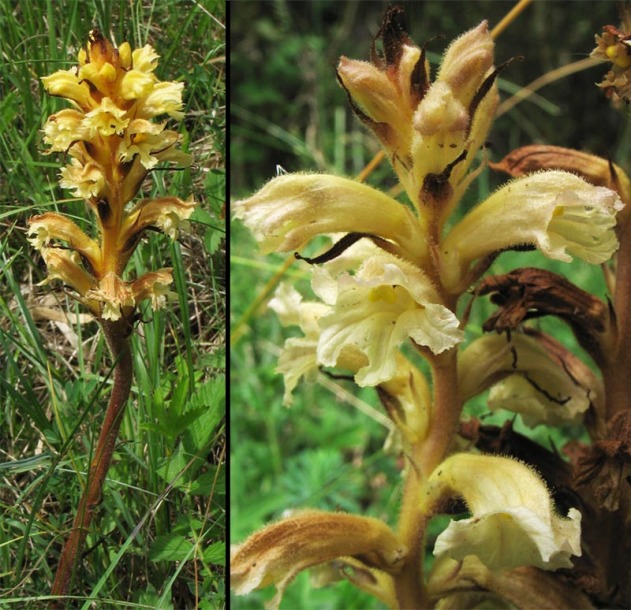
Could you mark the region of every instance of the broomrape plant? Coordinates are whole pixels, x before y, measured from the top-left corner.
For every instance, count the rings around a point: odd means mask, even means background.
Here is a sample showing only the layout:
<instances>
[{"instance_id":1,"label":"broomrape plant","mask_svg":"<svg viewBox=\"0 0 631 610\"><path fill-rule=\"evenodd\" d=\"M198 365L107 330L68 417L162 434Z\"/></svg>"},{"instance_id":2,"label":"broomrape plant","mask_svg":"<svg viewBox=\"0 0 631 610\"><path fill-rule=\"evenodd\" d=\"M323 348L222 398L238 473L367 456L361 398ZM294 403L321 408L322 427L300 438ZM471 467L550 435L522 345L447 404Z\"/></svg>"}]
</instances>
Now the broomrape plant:
<instances>
[{"instance_id":1,"label":"broomrape plant","mask_svg":"<svg viewBox=\"0 0 631 610\"><path fill-rule=\"evenodd\" d=\"M591 155L554 147L525 147L492 167L513 175L512 179L456 221L463 195L487 162L479 159L498 104L497 75L507 64L494 66L494 40L485 21L451 43L433 80L424 47L415 46L404 30L400 7L389 8L373 44L370 63L341 58L336 75L357 118L378 137L408 198L409 205L355 180L324 174L288 174L275 177L258 192L234 205L235 215L250 228L265 252L299 251L317 236L331 236L334 245L317 258L298 257L313 265L312 287L320 301L305 301L293 287L281 286L270 304L284 324L298 325L304 336L287 340L278 365L285 378L285 404L289 405L298 382L325 366L347 369L359 386L373 386L399 437L405 462L405 483L396 527L371 517L307 509L290 514L262 529L231 550L231 582L237 595L274 584L278 592L268 605L278 609L285 588L301 570L318 566L376 596L391 608L517 607L522 608L630 607L631 601L630 496L631 428L631 241L628 205L631 193L628 179L620 167ZM490 388L489 407L520 413L527 425L557 426L582 420L591 442L564 448L570 462L512 430L510 422L500 428L462 417L465 402ZM501 276L483 276L501 251L536 248L552 260L604 264L618 251L614 264L603 267L612 296L606 303L550 271L523 267ZM631 55L626 35L609 27L596 51L615 64L606 86L626 96ZM600 370L597 374L554 338L528 325L528 320L548 315L564 320ZM489 295L498 308L483 327L489 333L463 346L468 314L459 304L470 290L477 299ZM426 574L423 567L427 525L433 515L466 513L468 517L451 521L435 542L433 568ZM431 381L402 350L407 343L430 364Z\"/></svg>"},{"instance_id":2,"label":"broomrape plant","mask_svg":"<svg viewBox=\"0 0 631 610\"><path fill-rule=\"evenodd\" d=\"M127 41L116 48L97 30L91 30L86 47L79 52L77 67L59 71L42 79L47 93L67 99L72 107L50 115L44 127L44 140L50 146L49 153L60 152L70 156L70 163L61 170L60 185L85 200L95 219L94 236L87 235L73 220L63 214L50 212L30 218L28 231L33 246L39 250L47 266L48 276L44 283L59 279L74 291L78 300L87 307L101 326L114 362L114 385L71 532L64 546L52 591L53 595L63 595L68 589L75 564L80 558L88 529L99 502L132 383L132 358L129 340L139 316L137 307L147 298L155 310L165 305L172 280L172 270L167 268L149 272L133 280L123 279L124 269L146 231L160 231L175 240L194 209L196 203L191 199L185 201L173 196L145 199L131 205L148 174L159 162L168 161L183 166L190 165L190 156L178 150L179 134L166 128L166 122L154 122L159 115L181 120L183 83L160 82L154 73L159 57L150 45L132 51Z\"/></svg>"}]
</instances>

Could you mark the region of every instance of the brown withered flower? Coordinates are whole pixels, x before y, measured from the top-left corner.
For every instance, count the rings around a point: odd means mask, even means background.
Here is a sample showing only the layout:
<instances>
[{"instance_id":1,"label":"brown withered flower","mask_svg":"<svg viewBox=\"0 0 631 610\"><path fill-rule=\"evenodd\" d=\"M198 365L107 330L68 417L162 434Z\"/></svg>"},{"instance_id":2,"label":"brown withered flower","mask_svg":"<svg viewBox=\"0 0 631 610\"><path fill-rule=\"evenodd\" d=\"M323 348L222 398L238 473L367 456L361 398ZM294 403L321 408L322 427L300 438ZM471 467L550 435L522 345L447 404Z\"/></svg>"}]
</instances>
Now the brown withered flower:
<instances>
[{"instance_id":1,"label":"brown withered flower","mask_svg":"<svg viewBox=\"0 0 631 610\"><path fill-rule=\"evenodd\" d=\"M591 52L591 57L611 62L611 68L599 85L605 92L609 96L616 102L621 100L628 103L631 98L631 8L627 5L622 9L623 17L622 29L609 25L604 26L602 35L596 35L595 39L598 46Z\"/></svg>"},{"instance_id":2,"label":"brown withered flower","mask_svg":"<svg viewBox=\"0 0 631 610\"><path fill-rule=\"evenodd\" d=\"M611 512L619 509L622 494L631 494L631 410L626 410L618 413L612 418L608 425L608 434L606 439L597 441L590 447L585 448L583 455L579 458L576 469L576 480L579 486L589 487L594 494L599 504Z\"/></svg>"}]
</instances>

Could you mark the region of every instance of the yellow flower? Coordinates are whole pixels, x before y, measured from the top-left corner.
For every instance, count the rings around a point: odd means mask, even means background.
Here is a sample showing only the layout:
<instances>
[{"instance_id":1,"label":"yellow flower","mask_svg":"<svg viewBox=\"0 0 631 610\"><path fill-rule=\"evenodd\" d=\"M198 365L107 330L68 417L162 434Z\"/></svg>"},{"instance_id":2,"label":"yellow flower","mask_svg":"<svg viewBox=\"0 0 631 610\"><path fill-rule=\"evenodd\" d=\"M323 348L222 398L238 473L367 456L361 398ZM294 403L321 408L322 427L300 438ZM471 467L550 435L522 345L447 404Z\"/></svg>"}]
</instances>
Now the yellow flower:
<instances>
[{"instance_id":1,"label":"yellow flower","mask_svg":"<svg viewBox=\"0 0 631 610\"><path fill-rule=\"evenodd\" d=\"M567 262L572 260L571 253L590 263L602 263L609 259L618 246L614 230L616 213L623 208L623 203L614 191L603 187L595 187L569 172L551 170L512 180L467 214L448 234L442 245L444 279L447 285L456 288L472 262L491 253L520 246L535 246L550 258Z\"/></svg>"},{"instance_id":2,"label":"yellow flower","mask_svg":"<svg viewBox=\"0 0 631 610\"><path fill-rule=\"evenodd\" d=\"M88 129L88 133L97 133L102 136L109 136L114 134L121 135L129 124L130 120L127 116L127 112L123 109L118 107L108 98L104 97L98 107L86 114L84 124Z\"/></svg>"},{"instance_id":3,"label":"yellow flower","mask_svg":"<svg viewBox=\"0 0 631 610\"><path fill-rule=\"evenodd\" d=\"M173 196L167 196L154 199L145 199L140 201L129 213L122 224L120 241L125 244L148 228L157 229L174 240L178 239L179 231L188 229L187 220L193 212L196 205L195 201L191 198L185 201Z\"/></svg>"},{"instance_id":4,"label":"yellow flower","mask_svg":"<svg viewBox=\"0 0 631 610\"><path fill-rule=\"evenodd\" d=\"M325 270L319 270L320 281L314 279L314 291L331 306L331 311L320 320L321 332L318 345L318 361L326 366L335 366L344 348L350 347L360 351L368 362L356 373L355 380L361 386L373 386L393 378L397 373L397 356L399 345L411 338L418 346L425 346L437 354L451 348L464 338L455 313L438 303L440 297L432 290L430 281L414 266L384 253L366 259L353 276L344 273L334 285L327 281L328 287L336 286L334 291L319 289L319 282L326 282Z\"/></svg>"},{"instance_id":5,"label":"yellow flower","mask_svg":"<svg viewBox=\"0 0 631 610\"><path fill-rule=\"evenodd\" d=\"M95 278L86 272L80 264L81 260L77 252L55 248L41 247L41 253L48 269L48 276L41 284L47 283L55 279L59 279L72 288L81 296L86 295L89 290L94 287L96 282ZM89 308L98 313L95 303L91 303Z\"/></svg>"},{"instance_id":6,"label":"yellow flower","mask_svg":"<svg viewBox=\"0 0 631 610\"><path fill-rule=\"evenodd\" d=\"M50 212L32 217L29 222L28 235L36 235L29 238L31 243L36 249L40 249L50 243L52 238L66 242L70 248L88 260L93 269L99 270L100 266L101 251L97 242L89 237L70 219L60 214Z\"/></svg>"},{"instance_id":7,"label":"yellow flower","mask_svg":"<svg viewBox=\"0 0 631 610\"><path fill-rule=\"evenodd\" d=\"M283 404L289 407L292 403L292 394L300 379L304 377L308 381L313 381L318 371L318 365L316 356L318 340L320 335L319 320L330 308L322 303L305 301L297 290L288 284L282 283L277 287L274 297L269 301L269 306L278 316L281 323L285 326L298 325L305 336L299 337L293 337L286 340L278 362L277 372L283 374L285 386Z\"/></svg>"},{"instance_id":8,"label":"yellow flower","mask_svg":"<svg viewBox=\"0 0 631 610\"><path fill-rule=\"evenodd\" d=\"M540 424L559 425L578 422L593 402L603 400L602 383L579 358L550 337L532 331L527 334L513 333L506 335L490 334L477 339L460 354L458 363L459 387L462 397L466 400L490 387L491 391L487 403L493 411L502 408L521 414L526 425L533 426Z\"/></svg>"},{"instance_id":9,"label":"yellow flower","mask_svg":"<svg viewBox=\"0 0 631 610\"><path fill-rule=\"evenodd\" d=\"M79 155L75 153L75 158L72 159L70 164L60 170L60 186L72 190L74 195L80 198L87 199L96 198L105 195L107 187L104 174L101 166L97 163L90 160L84 163L77 158Z\"/></svg>"},{"instance_id":10,"label":"yellow flower","mask_svg":"<svg viewBox=\"0 0 631 610\"><path fill-rule=\"evenodd\" d=\"M74 143L89 136L89 131L83 123L84 114L74 109L64 109L55 114L50 116L44 127L44 140L52 146L48 152L66 152L70 147Z\"/></svg>"},{"instance_id":11,"label":"yellow flower","mask_svg":"<svg viewBox=\"0 0 631 610\"><path fill-rule=\"evenodd\" d=\"M411 211L394 199L371 187L346 178L319 174L287 174L273 179L252 197L236 202L233 207L236 218L242 219L260 243L262 252L298 250L316 235L343 232L355 232L378 236L390 240L402 249L402 256L416 260L424 260L428 255L424 232Z\"/></svg>"},{"instance_id":12,"label":"yellow flower","mask_svg":"<svg viewBox=\"0 0 631 610\"><path fill-rule=\"evenodd\" d=\"M430 82L423 51L412 45L398 22L400 9L388 9L381 33L386 57L379 59L373 51L373 64L342 59L337 73L359 118L373 129L387 150L414 209L369 186L345 178L319 174L288 174L275 177L254 195L233 205L234 212L252 231L264 252L299 250L317 235L343 234L330 252L309 262L328 263L359 240L372 246L372 252L344 274L324 280L326 274L314 274L314 290L332 309L320 318L316 358L319 365L335 366L349 349L361 352L367 361L354 375L360 385L380 385L396 374L396 354L402 342L409 339L437 354L454 347L462 338L457 318L447 306L477 279L485 261L503 250L526 245L537 247L550 257L569 262L571 253L595 264L607 260L619 245L613 229L622 203L612 190L591 185L567 171L544 172L512 181L476 207L445 236L444 221L476 174L469 169L489 130L497 100L493 59L493 42L485 22L457 39L448 49L434 84Z\"/></svg>"},{"instance_id":13,"label":"yellow flower","mask_svg":"<svg viewBox=\"0 0 631 610\"><path fill-rule=\"evenodd\" d=\"M322 331L320 321L326 316L331 314L333 309L326 304L314 301L304 301L299 292L292 286L283 283L279 285L274 296L269 302L269 306L278 316L284 326L298 325L303 333L303 337L292 337L286 340L278 362L277 372L284 375L285 391L283 402L284 406L291 406L293 391L301 378L312 382L324 363L318 360L318 345ZM386 407L389 416L403 432L405 439L409 442L418 442L426 433L431 405L429 388L426 380L422 373L400 353L394 351L395 363L395 373L377 386L378 395ZM348 343L340 349L336 361L336 366L349 371L355 375L368 364L368 357L356 346ZM327 279L313 279L316 285Z\"/></svg>"},{"instance_id":14,"label":"yellow flower","mask_svg":"<svg viewBox=\"0 0 631 610\"><path fill-rule=\"evenodd\" d=\"M176 295L168 289L173 280L172 275L172 269L168 268L146 273L130 284L130 289L135 303L138 303L147 298L149 298L153 309L155 310L163 308L168 300L173 298Z\"/></svg>"},{"instance_id":15,"label":"yellow flower","mask_svg":"<svg viewBox=\"0 0 631 610\"><path fill-rule=\"evenodd\" d=\"M96 106L96 101L90 96L90 88L87 82L79 77L76 69L58 71L52 75L46 76L41 79L45 89L50 95L63 97L72 102L75 106L84 111L89 110Z\"/></svg>"},{"instance_id":16,"label":"yellow flower","mask_svg":"<svg viewBox=\"0 0 631 610\"><path fill-rule=\"evenodd\" d=\"M434 555L445 555L458 560L474 554L490 569L509 569L520 566L533 566L546 570L572 567L570 555L581 555L580 534L581 513L572 507L566 520L556 515L550 495L543 481L526 465L509 458L461 453L451 456L437 467L430 477L422 502L434 501L443 494L454 493L465 500L473 517L451 522L446 530L437 537Z\"/></svg>"}]
</instances>

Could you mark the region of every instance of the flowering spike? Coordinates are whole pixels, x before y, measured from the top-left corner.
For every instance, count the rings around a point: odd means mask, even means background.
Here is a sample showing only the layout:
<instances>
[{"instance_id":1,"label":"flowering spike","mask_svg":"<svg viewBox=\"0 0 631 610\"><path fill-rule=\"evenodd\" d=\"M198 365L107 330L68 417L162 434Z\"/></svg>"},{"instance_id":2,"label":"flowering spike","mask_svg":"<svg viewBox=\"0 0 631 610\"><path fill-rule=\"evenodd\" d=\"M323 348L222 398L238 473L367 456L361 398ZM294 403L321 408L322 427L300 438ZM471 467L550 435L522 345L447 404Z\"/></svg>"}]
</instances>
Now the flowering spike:
<instances>
[{"instance_id":1,"label":"flowering spike","mask_svg":"<svg viewBox=\"0 0 631 610\"><path fill-rule=\"evenodd\" d=\"M71 162L61 170L61 185L84 199L95 215L99 239L90 238L73 222L60 214L49 213L31 218L29 229L34 246L40 249L47 247L50 240L61 240L80 255L88 271L79 281L77 271L58 264L59 257L53 258L49 252L47 258L57 266L54 277L61 278L74 288L96 316L112 321L126 316L131 319L140 300L149 297L155 307L164 303L164 282L170 282L170 274L160 274L160 282L143 282L140 289L122 279L121 275L143 232L148 229L159 230L175 240L180 229L185 227L196 203L191 200L183 201L174 196L141 201L130 212L126 206L136 195L149 171L160 161L174 161L183 165L190 164L190 157L177 150L179 134L165 129L165 123L151 122L154 117L165 114L182 119L182 83L160 83L154 73L159 56L150 45L132 51L127 42L118 49L97 29L89 33L87 46L79 52L79 65L71 70L57 72L41 79L48 93L68 99L74 107L51 115L44 126L44 140L50 147L48 152L66 152Z\"/></svg>"}]
</instances>

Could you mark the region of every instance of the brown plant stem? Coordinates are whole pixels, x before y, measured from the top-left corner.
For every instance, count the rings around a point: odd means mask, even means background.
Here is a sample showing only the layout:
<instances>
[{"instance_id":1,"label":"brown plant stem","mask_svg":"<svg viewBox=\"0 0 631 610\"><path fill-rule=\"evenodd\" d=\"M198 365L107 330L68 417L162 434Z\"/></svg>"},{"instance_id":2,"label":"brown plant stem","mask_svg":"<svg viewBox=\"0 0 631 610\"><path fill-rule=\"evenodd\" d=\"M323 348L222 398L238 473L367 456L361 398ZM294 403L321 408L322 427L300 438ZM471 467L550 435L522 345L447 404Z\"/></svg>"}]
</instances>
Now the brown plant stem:
<instances>
[{"instance_id":1,"label":"brown plant stem","mask_svg":"<svg viewBox=\"0 0 631 610\"><path fill-rule=\"evenodd\" d=\"M421 497L423 486L432 472L445 458L457 433L462 405L458 388L457 350L453 349L439 355L431 355L430 360L433 372L433 410L430 427L426 438L415 446L410 458L399 520L399 537L409 550L409 554L402 572L395 578L395 590L400 610L429 608L431 606L423 580L423 567L425 551L425 536L427 524L432 515L423 512Z\"/></svg>"},{"instance_id":2,"label":"brown plant stem","mask_svg":"<svg viewBox=\"0 0 631 610\"><path fill-rule=\"evenodd\" d=\"M422 487L422 474L416 467L416 456L412 456L408 469L402 501L398 530L399 537L409 550L403 569L395 578L395 589L399 610L415 608L429 608L426 590L423 585L424 540L427 520L420 510L420 491ZM419 444L415 448L415 453L418 453Z\"/></svg>"},{"instance_id":3,"label":"brown plant stem","mask_svg":"<svg viewBox=\"0 0 631 610\"><path fill-rule=\"evenodd\" d=\"M610 347L608 360L602 368L606 399L606 420L608 421L615 415L620 412L631 408L631 376L629 372L631 368L631 221L626 217L624 223L620 228L619 235L620 246L616 258L616 269L615 292L613 299L613 303L615 314L615 335L613 343Z\"/></svg>"},{"instance_id":4,"label":"brown plant stem","mask_svg":"<svg viewBox=\"0 0 631 610\"><path fill-rule=\"evenodd\" d=\"M601 501L589 498L597 508L592 518L586 524L584 536L590 546L591 554L599 559L600 577L604 582L602 595L606 598L606 603L621 607L631 607L631 555L628 542L631 529L631 490L626 479L621 474L618 481L620 497L618 510L607 510ZM615 291L613 297L613 309L615 313L615 331L610 343L606 361L601 368L605 391L606 407L604 424L610 424L617 414L631 410L631 308L631 218L625 215L618 234L620 245L616 258L616 268ZM605 443L611 443L612 428L603 424L602 428L608 430L608 436L601 440ZM615 462L607 466L613 469ZM620 473L624 472L620 463Z\"/></svg>"},{"instance_id":5,"label":"brown plant stem","mask_svg":"<svg viewBox=\"0 0 631 610\"><path fill-rule=\"evenodd\" d=\"M123 417L133 378L128 321L123 318L115 321L100 320L115 365L112 391L90 467L86 486L81 497L71 532L63 548L52 589L52 595L64 595L68 591L74 568L81 555L91 520L101 500L103 485L111 462L118 433Z\"/></svg>"}]
</instances>

